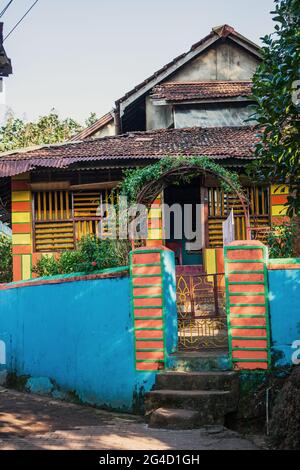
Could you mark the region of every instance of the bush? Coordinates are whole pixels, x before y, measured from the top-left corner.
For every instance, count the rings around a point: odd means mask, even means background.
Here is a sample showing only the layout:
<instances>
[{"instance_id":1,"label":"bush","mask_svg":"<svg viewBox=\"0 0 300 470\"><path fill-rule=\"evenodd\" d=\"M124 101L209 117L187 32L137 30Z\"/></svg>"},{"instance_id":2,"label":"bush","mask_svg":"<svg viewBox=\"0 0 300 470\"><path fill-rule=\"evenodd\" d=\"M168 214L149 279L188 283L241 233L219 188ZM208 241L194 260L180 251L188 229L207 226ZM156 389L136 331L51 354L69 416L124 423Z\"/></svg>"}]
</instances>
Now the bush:
<instances>
[{"instance_id":1,"label":"bush","mask_svg":"<svg viewBox=\"0 0 300 470\"><path fill-rule=\"evenodd\" d=\"M300 368L298 365L286 380L284 386L277 396L274 408L273 407L272 418L270 424L270 443L273 448L284 450L300 450Z\"/></svg>"},{"instance_id":2,"label":"bush","mask_svg":"<svg viewBox=\"0 0 300 470\"><path fill-rule=\"evenodd\" d=\"M11 239L5 236L1 235L0 236L0 283L7 283L12 281L12 243Z\"/></svg>"},{"instance_id":3,"label":"bush","mask_svg":"<svg viewBox=\"0 0 300 470\"><path fill-rule=\"evenodd\" d=\"M290 222L285 222L287 223L277 224L278 225L273 224L267 238L267 243L269 247L269 254L270 258L286 258L293 257L294 253L295 242L296 234L296 228L295 224Z\"/></svg>"},{"instance_id":4,"label":"bush","mask_svg":"<svg viewBox=\"0 0 300 470\"><path fill-rule=\"evenodd\" d=\"M130 242L126 240L112 240L108 239L102 240L95 237L85 237L79 242L76 250L64 252L58 257L43 255L32 270L41 277L62 274L67 274L79 272L85 272L87 273L107 268L128 265L129 261L129 252L131 248Z\"/></svg>"}]
</instances>

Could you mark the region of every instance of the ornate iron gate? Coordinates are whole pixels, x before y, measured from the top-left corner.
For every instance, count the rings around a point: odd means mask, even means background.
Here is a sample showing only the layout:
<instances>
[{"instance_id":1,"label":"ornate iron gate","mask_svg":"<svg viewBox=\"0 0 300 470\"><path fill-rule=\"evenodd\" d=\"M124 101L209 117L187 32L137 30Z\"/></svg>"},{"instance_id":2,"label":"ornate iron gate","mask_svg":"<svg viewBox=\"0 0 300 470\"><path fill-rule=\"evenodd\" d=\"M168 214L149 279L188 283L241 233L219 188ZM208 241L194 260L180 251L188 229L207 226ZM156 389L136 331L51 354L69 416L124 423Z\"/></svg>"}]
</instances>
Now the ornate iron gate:
<instances>
[{"instance_id":1,"label":"ornate iron gate","mask_svg":"<svg viewBox=\"0 0 300 470\"><path fill-rule=\"evenodd\" d=\"M225 278L224 274L216 274L208 275L204 273L194 274L177 273L177 303L179 338L179 349L184 350L198 350L204 348L226 348L228 343L227 334L227 323L225 307Z\"/></svg>"}]
</instances>

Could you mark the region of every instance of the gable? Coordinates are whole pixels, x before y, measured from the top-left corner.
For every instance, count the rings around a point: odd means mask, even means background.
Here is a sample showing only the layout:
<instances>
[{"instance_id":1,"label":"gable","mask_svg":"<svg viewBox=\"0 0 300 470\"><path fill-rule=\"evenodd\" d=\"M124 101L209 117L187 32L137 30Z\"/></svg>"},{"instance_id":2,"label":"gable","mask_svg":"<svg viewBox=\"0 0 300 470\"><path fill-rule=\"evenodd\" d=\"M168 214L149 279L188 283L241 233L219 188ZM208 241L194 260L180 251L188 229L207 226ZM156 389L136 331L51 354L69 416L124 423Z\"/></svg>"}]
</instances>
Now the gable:
<instances>
[{"instance_id":1,"label":"gable","mask_svg":"<svg viewBox=\"0 0 300 470\"><path fill-rule=\"evenodd\" d=\"M219 41L211 46L208 50L204 51L200 55L184 66L171 77L168 81L173 82L200 81L221 80L251 80L260 62L259 58L255 56L229 39Z\"/></svg>"}]
</instances>

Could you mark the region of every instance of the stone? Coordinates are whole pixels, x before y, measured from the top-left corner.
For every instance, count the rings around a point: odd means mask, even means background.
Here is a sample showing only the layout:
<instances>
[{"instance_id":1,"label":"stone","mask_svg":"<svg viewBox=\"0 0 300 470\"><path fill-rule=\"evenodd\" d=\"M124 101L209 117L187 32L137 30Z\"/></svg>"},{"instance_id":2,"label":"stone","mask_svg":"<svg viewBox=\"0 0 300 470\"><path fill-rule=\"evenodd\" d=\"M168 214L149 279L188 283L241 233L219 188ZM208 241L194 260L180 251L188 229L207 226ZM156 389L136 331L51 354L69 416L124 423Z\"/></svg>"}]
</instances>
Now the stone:
<instances>
[{"instance_id":1,"label":"stone","mask_svg":"<svg viewBox=\"0 0 300 470\"><path fill-rule=\"evenodd\" d=\"M149 425L150 427L170 429L194 429L197 425L197 418L198 414L196 411L183 409L159 408L150 414L150 418Z\"/></svg>"},{"instance_id":2,"label":"stone","mask_svg":"<svg viewBox=\"0 0 300 470\"><path fill-rule=\"evenodd\" d=\"M45 395L50 395L54 388L53 382L52 384L51 380L47 377L32 377L27 380L27 381L25 385L25 389L29 392L36 394Z\"/></svg>"}]
</instances>

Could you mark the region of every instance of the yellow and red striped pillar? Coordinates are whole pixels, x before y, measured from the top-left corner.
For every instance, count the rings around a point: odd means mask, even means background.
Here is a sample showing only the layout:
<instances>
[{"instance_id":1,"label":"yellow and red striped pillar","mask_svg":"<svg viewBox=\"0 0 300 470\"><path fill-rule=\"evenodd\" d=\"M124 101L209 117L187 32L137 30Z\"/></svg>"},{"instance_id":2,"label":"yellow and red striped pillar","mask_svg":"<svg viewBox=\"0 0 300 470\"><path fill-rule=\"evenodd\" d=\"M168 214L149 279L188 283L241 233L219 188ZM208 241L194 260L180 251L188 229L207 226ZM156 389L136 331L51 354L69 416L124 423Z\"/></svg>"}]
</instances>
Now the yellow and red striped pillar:
<instances>
[{"instance_id":1,"label":"yellow and red striped pillar","mask_svg":"<svg viewBox=\"0 0 300 470\"><path fill-rule=\"evenodd\" d=\"M163 369L167 366L168 355L176 350L178 337L176 298L175 261L174 253L165 247L161 246L154 248L141 247L130 253L130 266L132 301L132 313L134 325L135 359L136 371L154 371Z\"/></svg>"},{"instance_id":2,"label":"yellow and red striped pillar","mask_svg":"<svg viewBox=\"0 0 300 470\"><path fill-rule=\"evenodd\" d=\"M273 224L280 224L289 219L286 215L287 209L285 205L287 203L289 192L289 187L286 185L276 185L272 184L271 187L271 220Z\"/></svg>"},{"instance_id":3,"label":"yellow and red striped pillar","mask_svg":"<svg viewBox=\"0 0 300 470\"><path fill-rule=\"evenodd\" d=\"M29 174L23 174L12 178L12 241L13 263L13 280L16 281L31 279L32 261L32 202L29 184L30 179Z\"/></svg>"},{"instance_id":4,"label":"yellow and red striped pillar","mask_svg":"<svg viewBox=\"0 0 300 470\"><path fill-rule=\"evenodd\" d=\"M163 225L162 194L157 196L157 197L152 203L148 212L148 237L146 243L146 247L154 247L163 245Z\"/></svg>"},{"instance_id":5,"label":"yellow and red striped pillar","mask_svg":"<svg viewBox=\"0 0 300 470\"><path fill-rule=\"evenodd\" d=\"M270 335L268 306L267 249L260 241L235 241L224 248L226 291L226 309L227 315L230 359L233 369L244 370L268 369L270 365Z\"/></svg>"}]
</instances>

